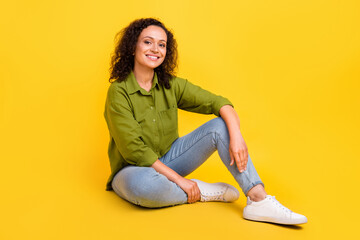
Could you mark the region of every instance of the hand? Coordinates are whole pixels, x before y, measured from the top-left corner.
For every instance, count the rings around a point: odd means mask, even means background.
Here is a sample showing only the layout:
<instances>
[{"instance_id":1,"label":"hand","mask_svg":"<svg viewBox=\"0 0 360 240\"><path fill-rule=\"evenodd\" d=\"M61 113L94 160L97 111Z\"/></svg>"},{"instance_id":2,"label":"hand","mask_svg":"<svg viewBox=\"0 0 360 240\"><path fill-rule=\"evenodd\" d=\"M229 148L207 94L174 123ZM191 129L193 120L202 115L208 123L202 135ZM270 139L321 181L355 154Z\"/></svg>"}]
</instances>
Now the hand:
<instances>
[{"instance_id":1,"label":"hand","mask_svg":"<svg viewBox=\"0 0 360 240\"><path fill-rule=\"evenodd\" d=\"M167 166L158 159L151 166L158 172L164 175L171 181L175 182L180 188L184 190L188 197L188 203L192 203L200 200L200 198L201 194L196 182L190 180L183 177Z\"/></svg>"},{"instance_id":2,"label":"hand","mask_svg":"<svg viewBox=\"0 0 360 240\"><path fill-rule=\"evenodd\" d=\"M246 169L248 158L248 150L245 142L240 132L233 134L230 138L230 142L229 151L231 160L230 164L231 166L236 162L237 167L239 171L239 172L243 173Z\"/></svg>"},{"instance_id":3,"label":"hand","mask_svg":"<svg viewBox=\"0 0 360 240\"><path fill-rule=\"evenodd\" d=\"M182 177L177 183L186 193L188 197L188 203L193 203L200 200L200 198L201 194L196 182L190 180Z\"/></svg>"}]
</instances>

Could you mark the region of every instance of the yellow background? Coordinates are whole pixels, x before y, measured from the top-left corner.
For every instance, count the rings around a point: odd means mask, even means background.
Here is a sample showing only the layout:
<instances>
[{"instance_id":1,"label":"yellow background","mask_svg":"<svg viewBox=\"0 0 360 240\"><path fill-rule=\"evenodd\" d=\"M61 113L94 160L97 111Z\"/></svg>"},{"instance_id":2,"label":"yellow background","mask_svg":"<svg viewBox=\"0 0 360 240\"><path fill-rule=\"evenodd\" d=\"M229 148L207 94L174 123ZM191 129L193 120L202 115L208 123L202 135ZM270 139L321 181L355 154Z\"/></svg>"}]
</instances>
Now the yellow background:
<instances>
[{"instance_id":1,"label":"yellow background","mask_svg":"<svg viewBox=\"0 0 360 240\"><path fill-rule=\"evenodd\" d=\"M287 0L179 1L124 1L24 0L2 2L0 13L0 102L1 158L0 187L0 239L266 239L354 239L359 236L359 148L360 12L359 1L312 0L292 1ZM155 210L148 210L133 206L104 189L110 170L107 157L108 132L103 115L104 102L108 85L110 55L113 51L115 34L133 20L142 17L158 17L174 32L179 45L179 75L211 91L229 98L234 104L241 118L241 127L251 155L269 193L276 196L287 207L308 217L309 222L296 228L247 221L242 218L242 210L245 205L244 195L234 203L199 203ZM205 164L189 176L211 182L221 181L236 184L215 153ZM185 134L213 117L180 112L180 134Z\"/></svg>"}]
</instances>

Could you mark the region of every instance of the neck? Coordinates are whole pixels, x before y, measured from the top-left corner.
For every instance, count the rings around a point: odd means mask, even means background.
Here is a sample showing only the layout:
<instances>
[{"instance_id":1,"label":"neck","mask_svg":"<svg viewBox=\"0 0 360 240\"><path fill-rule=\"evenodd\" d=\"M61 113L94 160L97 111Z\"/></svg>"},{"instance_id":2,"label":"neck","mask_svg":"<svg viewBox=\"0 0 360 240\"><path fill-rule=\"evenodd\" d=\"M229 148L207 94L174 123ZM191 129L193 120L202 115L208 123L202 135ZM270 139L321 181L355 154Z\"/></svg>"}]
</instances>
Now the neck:
<instances>
[{"instance_id":1,"label":"neck","mask_svg":"<svg viewBox=\"0 0 360 240\"><path fill-rule=\"evenodd\" d=\"M136 79L139 84L148 84L152 83L152 82L154 75L154 69L148 68L141 68L139 65L138 67L135 63L134 69L133 71Z\"/></svg>"}]
</instances>

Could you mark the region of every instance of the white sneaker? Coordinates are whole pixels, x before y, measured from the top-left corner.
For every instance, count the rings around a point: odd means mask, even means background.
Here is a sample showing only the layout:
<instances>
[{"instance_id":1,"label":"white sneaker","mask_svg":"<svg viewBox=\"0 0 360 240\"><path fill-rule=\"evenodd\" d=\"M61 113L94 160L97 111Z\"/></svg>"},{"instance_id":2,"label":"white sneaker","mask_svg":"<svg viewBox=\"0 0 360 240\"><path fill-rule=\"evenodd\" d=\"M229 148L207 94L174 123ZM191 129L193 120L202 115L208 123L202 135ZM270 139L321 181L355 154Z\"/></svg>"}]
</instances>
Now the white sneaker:
<instances>
[{"instance_id":1,"label":"white sneaker","mask_svg":"<svg viewBox=\"0 0 360 240\"><path fill-rule=\"evenodd\" d=\"M214 183L208 183L195 179L191 179L191 180L196 182L198 186L201 193L201 202L216 201L227 202L231 202L237 200L239 197L239 192L236 188L231 185L224 183L220 182Z\"/></svg>"},{"instance_id":2,"label":"white sneaker","mask_svg":"<svg viewBox=\"0 0 360 240\"><path fill-rule=\"evenodd\" d=\"M243 215L244 218L250 220L268 222L291 225L296 224L302 224L307 222L307 218L304 216L293 212L284 206L276 200L274 196L267 195L265 199L261 201L257 202L251 201L248 196L247 202L247 206L244 208Z\"/></svg>"}]
</instances>

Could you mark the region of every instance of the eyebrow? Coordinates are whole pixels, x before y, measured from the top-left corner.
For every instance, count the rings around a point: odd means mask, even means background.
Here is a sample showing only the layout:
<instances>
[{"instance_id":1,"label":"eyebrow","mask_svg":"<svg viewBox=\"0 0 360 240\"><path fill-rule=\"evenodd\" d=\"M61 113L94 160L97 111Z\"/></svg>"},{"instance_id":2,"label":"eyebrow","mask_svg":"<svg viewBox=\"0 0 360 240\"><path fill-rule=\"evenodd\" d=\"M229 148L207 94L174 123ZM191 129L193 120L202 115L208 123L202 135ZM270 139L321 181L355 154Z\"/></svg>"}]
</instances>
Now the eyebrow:
<instances>
[{"instance_id":1,"label":"eyebrow","mask_svg":"<svg viewBox=\"0 0 360 240\"><path fill-rule=\"evenodd\" d=\"M154 39L154 38L150 36L146 36L142 38L149 38ZM166 40L160 39L160 41L162 41L166 42Z\"/></svg>"}]
</instances>

